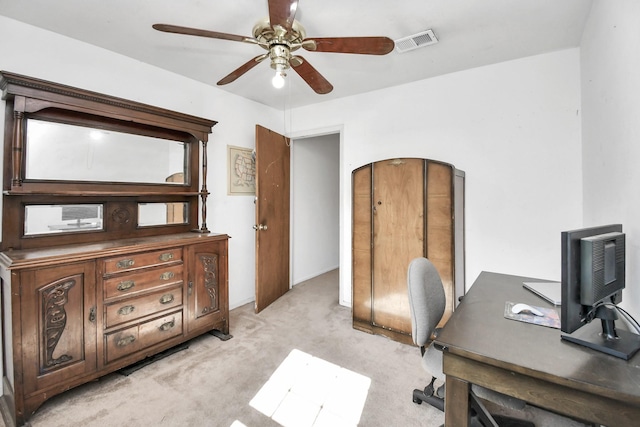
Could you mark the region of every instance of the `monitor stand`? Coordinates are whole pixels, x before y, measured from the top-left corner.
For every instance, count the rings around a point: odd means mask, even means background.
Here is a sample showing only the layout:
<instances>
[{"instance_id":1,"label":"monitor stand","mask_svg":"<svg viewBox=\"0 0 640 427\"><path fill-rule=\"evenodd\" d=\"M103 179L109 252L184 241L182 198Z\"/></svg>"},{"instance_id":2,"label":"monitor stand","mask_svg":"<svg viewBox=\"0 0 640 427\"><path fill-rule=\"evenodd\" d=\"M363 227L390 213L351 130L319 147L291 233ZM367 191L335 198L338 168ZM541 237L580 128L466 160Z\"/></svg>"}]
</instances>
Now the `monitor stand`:
<instances>
[{"instance_id":1,"label":"monitor stand","mask_svg":"<svg viewBox=\"0 0 640 427\"><path fill-rule=\"evenodd\" d=\"M623 330L615 330L614 320L601 320L603 327L598 327L598 322L593 322L582 327L570 335L561 335L561 339L599 351L628 361L640 348L640 335Z\"/></svg>"}]
</instances>

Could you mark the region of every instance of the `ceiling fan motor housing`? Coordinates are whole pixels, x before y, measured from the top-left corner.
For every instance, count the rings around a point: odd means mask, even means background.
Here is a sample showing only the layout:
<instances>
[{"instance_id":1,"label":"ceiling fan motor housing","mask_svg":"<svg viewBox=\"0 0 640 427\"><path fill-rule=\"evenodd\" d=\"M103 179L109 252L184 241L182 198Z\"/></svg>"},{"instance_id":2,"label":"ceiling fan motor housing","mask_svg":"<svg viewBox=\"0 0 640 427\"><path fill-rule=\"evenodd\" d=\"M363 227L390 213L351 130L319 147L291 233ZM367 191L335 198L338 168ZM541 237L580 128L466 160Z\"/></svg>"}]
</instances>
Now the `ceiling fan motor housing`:
<instances>
[{"instance_id":1,"label":"ceiling fan motor housing","mask_svg":"<svg viewBox=\"0 0 640 427\"><path fill-rule=\"evenodd\" d=\"M300 48L302 41L306 38L306 33L304 27L299 22L294 20L290 30L287 31L283 26L277 25L272 26L267 16L256 24L253 29L254 38L258 41L260 45L269 51L269 57L271 61L271 68L279 72L283 72L290 68L291 52Z\"/></svg>"},{"instance_id":2,"label":"ceiling fan motor housing","mask_svg":"<svg viewBox=\"0 0 640 427\"><path fill-rule=\"evenodd\" d=\"M285 44L274 43L270 46L269 51L269 55L271 62L271 68L277 71L282 72L290 68L289 62L291 57L289 46Z\"/></svg>"}]
</instances>

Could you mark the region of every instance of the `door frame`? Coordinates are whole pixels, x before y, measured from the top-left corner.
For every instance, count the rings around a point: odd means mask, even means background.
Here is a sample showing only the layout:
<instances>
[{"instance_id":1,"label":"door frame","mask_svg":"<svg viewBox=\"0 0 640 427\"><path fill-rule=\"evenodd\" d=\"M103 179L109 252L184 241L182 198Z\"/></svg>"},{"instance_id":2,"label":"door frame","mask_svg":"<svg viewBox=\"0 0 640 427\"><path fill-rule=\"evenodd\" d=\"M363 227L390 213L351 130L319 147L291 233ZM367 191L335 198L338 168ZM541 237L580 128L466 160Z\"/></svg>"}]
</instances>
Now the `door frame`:
<instances>
[{"instance_id":1,"label":"door frame","mask_svg":"<svg viewBox=\"0 0 640 427\"><path fill-rule=\"evenodd\" d=\"M293 196L295 181L293 174L293 160L295 157L296 140L318 137L326 135L338 135L339 153L339 229L339 253L338 257L339 261L339 304L350 307L352 299L351 288L351 273L350 260L343 261L345 236L349 238L349 244L350 246L351 227L349 219L345 217L345 207L351 203L350 198L350 193L345 190L351 187L348 184L349 175L345 179L344 166L344 125L335 125L326 127L290 132L285 132L284 136L290 139L291 143L290 188L291 195L290 199L292 202L290 206L290 236L293 236L293 206L295 202ZM293 281L293 242L291 242L290 249L290 280ZM294 287L292 282L289 287Z\"/></svg>"}]
</instances>

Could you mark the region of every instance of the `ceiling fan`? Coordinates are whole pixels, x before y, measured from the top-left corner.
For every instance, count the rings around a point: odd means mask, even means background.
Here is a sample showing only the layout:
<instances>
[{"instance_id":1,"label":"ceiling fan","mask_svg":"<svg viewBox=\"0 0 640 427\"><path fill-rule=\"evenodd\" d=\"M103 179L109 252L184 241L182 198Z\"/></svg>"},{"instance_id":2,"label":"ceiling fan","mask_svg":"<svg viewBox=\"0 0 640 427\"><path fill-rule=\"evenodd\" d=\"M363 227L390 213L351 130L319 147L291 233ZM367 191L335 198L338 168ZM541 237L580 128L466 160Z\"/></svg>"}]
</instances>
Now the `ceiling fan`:
<instances>
[{"instance_id":1,"label":"ceiling fan","mask_svg":"<svg viewBox=\"0 0 640 427\"><path fill-rule=\"evenodd\" d=\"M249 37L166 24L153 24L154 29L165 32L243 42L258 45L268 52L256 56L217 82L218 85L229 84L266 59L270 58L271 66L276 72L273 83L277 87L282 87L287 70L292 67L317 94L326 94L332 91L333 87L303 56L291 54L301 48L308 51L378 55L384 55L394 50L394 41L386 37L350 37L306 38L305 29L295 18L299 0L268 0L269 16L259 21L253 28L253 37Z\"/></svg>"}]
</instances>

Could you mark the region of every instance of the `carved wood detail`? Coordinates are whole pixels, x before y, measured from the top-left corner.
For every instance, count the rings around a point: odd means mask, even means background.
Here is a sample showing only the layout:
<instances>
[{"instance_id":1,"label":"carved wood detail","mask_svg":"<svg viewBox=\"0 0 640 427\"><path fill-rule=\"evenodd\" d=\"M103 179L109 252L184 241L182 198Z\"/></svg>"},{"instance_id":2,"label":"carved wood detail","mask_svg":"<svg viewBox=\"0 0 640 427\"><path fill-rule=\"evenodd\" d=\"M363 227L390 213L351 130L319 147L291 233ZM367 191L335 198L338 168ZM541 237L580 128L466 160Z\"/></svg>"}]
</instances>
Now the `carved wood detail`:
<instances>
[{"instance_id":1,"label":"carved wood detail","mask_svg":"<svg viewBox=\"0 0 640 427\"><path fill-rule=\"evenodd\" d=\"M44 341L45 355L44 366L48 368L53 367L72 360L72 356L64 354L57 358L53 358L53 354L66 326L67 320L67 315L65 307L68 301L68 294L70 289L74 287L76 283L76 279L72 278L65 278L54 283L45 289L42 294L44 329Z\"/></svg>"},{"instance_id":2,"label":"carved wood detail","mask_svg":"<svg viewBox=\"0 0 640 427\"><path fill-rule=\"evenodd\" d=\"M218 270L218 255L200 255L199 258L203 268L204 274L204 286L211 301L211 305L202 309L202 314L208 313L217 309Z\"/></svg>"},{"instance_id":3,"label":"carved wood detail","mask_svg":"<svg viewBox=\"0 0 640 427\"><path fill-rule=\"evenodd\" d=\"M12 147L12 186L21 186L22 183L21 172L23 157L23 150L24 140L23 136L24 122L24 113L20 111L14 111L14 122L13 137L14 143Z\"/></svg>"},{"instance_id":4,"label":"carved wood detail","mask_svg":"<svg viewBox=\"0 0 640 427\"><path fill-rule=\"evenodd\" d=\"M207 200L209 193L207 189L207 141L203 139L202 144L202 185L200 193L201 199L201 226L199 231L202 233L209 233L206 222L207 218Z\"/></svg>"},{"instance_id":5,"label":"carved wood detail","mask_svg":"<svg viewBox=\"0 0 640 427\"><path fill-rule=\"evenodd\" d=\"M120 224L127 224L131 221L132 215L132 214L129 209L123 208L120 208L116 209L112 212L111 216L114 222Z\"/></svg>"}]
</instances>

